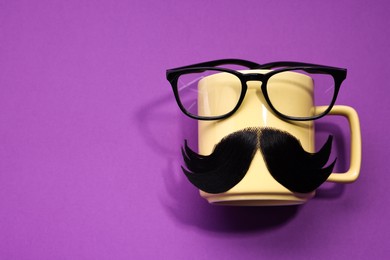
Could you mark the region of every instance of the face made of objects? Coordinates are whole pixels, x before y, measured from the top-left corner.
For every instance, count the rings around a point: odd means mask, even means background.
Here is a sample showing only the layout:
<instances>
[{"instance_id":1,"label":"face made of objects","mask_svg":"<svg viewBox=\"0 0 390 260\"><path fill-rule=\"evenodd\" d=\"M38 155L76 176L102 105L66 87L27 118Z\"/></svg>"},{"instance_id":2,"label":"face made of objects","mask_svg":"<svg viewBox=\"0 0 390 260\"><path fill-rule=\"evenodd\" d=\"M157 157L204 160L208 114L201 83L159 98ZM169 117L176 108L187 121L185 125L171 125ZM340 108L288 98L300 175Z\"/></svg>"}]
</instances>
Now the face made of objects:
<instances>
[{"instance_id":1,"label":"face made of objects","mask_svg":"<svg viewBox=\"0 0 390 260\"><path fill-rule=\"evenodd\" d=\"M310 153L314 153L314 128L313 121L286 121L277 116L268 105L261 90L261 81L249 81L247 92L242 104L236 112L226 119L213 121L198 121L199 145L199 154L208 155L212 153L216 145L225 137L233 133L250 127L257 128L272 128L287 132L299 140L304 150ZM243 179L236 185L226 192L215 194L200 191L201 196L211 203L226 205L290 205L303 203L315 195L315 191L308 193L298 193L290 191L273 178L268 169L260 151L256 151L248 170ZM276 80L267 84L269 91L273 91L273 102L286 111L293 111L292 114L307 114L314 109L313 102L313 81L309 76L293 72L281 74ZM226 110L226 106L231 107L231 102L236 102L241 86L236 84L229 88L223 94L218 88L218 84L231 84L228 77L221 72L204 78L198 84L198 109L204 113L218 114ZM239 71L245 73L266 73L266 70Z\"/></svg>"}]
</instances>

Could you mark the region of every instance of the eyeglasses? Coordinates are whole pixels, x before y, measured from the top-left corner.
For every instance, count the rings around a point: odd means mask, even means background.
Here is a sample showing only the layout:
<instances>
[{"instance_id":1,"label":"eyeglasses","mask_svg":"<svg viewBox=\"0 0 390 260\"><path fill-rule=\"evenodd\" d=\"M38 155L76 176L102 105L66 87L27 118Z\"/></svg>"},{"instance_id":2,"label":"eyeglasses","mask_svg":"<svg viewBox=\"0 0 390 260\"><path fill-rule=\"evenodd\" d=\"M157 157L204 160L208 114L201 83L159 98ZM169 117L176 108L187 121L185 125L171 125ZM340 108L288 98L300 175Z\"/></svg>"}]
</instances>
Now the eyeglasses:
<instances>
[{"instance_id":1,"label":"eyeglasses","mask_svg":"<svg viewBox=\"0 0 390 260\"><path fill-rule=\"evenodd\" d=\"M339 68L300 62L274 62L261 65L253 62L239 59L223 59L186 66L167 70L166 76L172 87L178 105L183 113L192 118L200 120L217 120L227 118L238 110L243 101L248 89L248 83L255 81L260 81L262 94L271 110L283 119L303 121L321 118L331 110L336 100L341 84L346 78L347 70ZM239 70L230 68L231 65L243 67L247 70ZM308 102L312 104L302 106L302 102ZM303 107L310 107L310 109L299 109ZM322 105L322 109L315 108Z\"/></svg>"}]
</instances>

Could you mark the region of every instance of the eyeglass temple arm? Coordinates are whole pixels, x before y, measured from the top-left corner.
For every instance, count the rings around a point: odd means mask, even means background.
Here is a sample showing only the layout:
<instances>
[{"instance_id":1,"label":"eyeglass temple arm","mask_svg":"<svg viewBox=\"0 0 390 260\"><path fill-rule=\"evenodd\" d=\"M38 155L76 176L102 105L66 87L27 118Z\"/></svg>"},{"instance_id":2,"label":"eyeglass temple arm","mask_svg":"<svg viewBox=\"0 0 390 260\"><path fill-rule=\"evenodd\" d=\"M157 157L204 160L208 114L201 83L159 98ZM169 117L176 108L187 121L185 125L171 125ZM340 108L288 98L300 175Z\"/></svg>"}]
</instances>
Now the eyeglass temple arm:
<instances>
[{"instance_id":1,"label":"eyeglass temple arm","mask_svg":"<svg viewBox=\"0 0 390 260\"><path fill-rule=\"evenodd\" d=\"M277 67L305 67L303 66L312 67L319 67L328 69L345 70L345 69L334 67L321 65L317 64L307 63L298 62L290 61L280 61L276 62L273 62L260 65L256 68L267 69L269 69Z\"/></svg>"},{"instance_id":2,"label":"eyeglass temple arm","mask_svg":"<svg viewBox=\"0 0 390 260\"><path fill-rule=\"evenodd\" d=\"M257 63L245 60L239 59L219 59L221 60L217 60L199 63L185 66L176 68L170 69L171 71L173 70L190 68L199 67L213 67L223 65L239 65L244 66L250 69L255 69L260 67L263 66Z\"/></svg>"}]
</instances>

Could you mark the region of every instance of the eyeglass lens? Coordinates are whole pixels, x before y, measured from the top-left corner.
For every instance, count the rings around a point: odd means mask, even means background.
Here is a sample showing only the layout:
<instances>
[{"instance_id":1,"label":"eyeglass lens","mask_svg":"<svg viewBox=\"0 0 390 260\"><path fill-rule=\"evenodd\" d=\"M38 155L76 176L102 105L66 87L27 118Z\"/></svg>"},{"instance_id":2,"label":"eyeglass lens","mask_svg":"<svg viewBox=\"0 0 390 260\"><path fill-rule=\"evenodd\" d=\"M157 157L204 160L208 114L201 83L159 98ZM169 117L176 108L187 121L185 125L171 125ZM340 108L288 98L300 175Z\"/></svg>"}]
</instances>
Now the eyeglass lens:
<instances>
[{"instance_id":1,"label":"eyeglass lens","mask_svg":"<svg viewBox=\"0 0 390 260\"><path fill-rule=\"evenodd\" d=\"M270 102L278 112L288 117L303 118L313 117L319 115L320 111L315 108L319 106L330 106L332 102L335 92L335 85L334 78L330 75L328 73L315 71L309 72L302 70L291 70L278 73L270 77L267 83L267 91Z\"/></svg>"}]
</instances>

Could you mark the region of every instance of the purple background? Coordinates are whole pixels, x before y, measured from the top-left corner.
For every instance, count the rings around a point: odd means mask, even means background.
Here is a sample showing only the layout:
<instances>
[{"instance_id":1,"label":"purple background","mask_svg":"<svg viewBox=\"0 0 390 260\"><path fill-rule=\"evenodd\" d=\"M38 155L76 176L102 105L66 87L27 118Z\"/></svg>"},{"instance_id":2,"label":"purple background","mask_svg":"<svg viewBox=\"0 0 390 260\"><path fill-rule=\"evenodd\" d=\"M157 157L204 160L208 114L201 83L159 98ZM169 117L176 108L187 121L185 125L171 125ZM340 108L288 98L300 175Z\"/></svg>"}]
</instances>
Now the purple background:
<instances>
[{"instance_id":1,"label":"purple background","mask_svg":"<svg viewBox=\"0 0 390 260\"><path fill-rule=\"evenodd\" d=\"M335 259L383 259L390 254L389 243L390 198L389 191L388 153L390 44L390 4L386 1L162 1L54 0L39 1L0 1L0 259ZM348 68L348 76L336 102L354 107L360 115L363 144L363 158L360 178L355 183L347 185L324 184L316 198L300 207L231 207L213 206L204 201L182 175L180 150L184 137L196 144L196 122L186 118L180 113L165 77L165 69L218 58L244 58L262 63L280 60L305 61ZM331 133L337 137L335 149L339 156L338 169L346 169L348 165L348 129L345 121L327 117L318 123L319 136Z\"/></svg>"}]
</instances>

